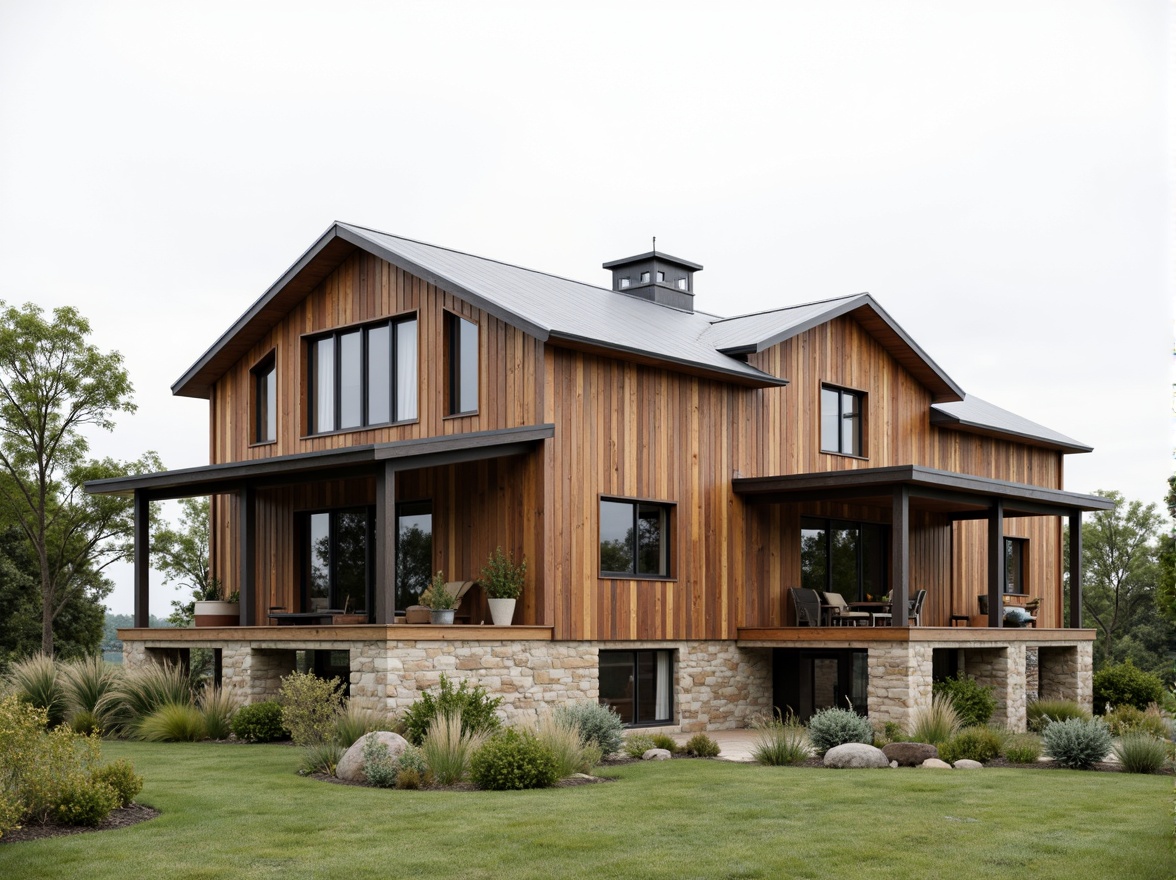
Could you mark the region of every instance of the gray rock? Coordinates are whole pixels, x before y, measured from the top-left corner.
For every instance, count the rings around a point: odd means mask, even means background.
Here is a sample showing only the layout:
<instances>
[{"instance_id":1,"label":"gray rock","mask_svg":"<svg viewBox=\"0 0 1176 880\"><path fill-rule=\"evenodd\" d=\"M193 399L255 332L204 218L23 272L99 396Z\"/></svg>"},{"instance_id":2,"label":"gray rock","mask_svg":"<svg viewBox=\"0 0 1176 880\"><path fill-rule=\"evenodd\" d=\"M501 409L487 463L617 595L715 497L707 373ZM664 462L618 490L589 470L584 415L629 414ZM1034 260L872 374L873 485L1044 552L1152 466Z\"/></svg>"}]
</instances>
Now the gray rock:
<instances>
[{"instance_id":1,"label":"gray rock","mask_svg":"<svg viewBox=\"0 0 1176 880\"><path fill-rule=\"evenodd\" d=\"M393 732L379 731L366 734L354 743L345 753L338 763L336 771L336 776L341 779L354 782L368 782L363 770L363 751L364 745L370 738L375 738L386 745L392 757L399 757L409 743L401 736Z\"/></svg>"},{"instance_id":2,"label":"gray rock","mask_svg":"<svg viewBox=\"0 0 1176 880\"><path fill-rule=\"evenodd\" d=\"M919 765L920 768L927 769L948 770L953 769L951 765L937 758L929 758Z\"/></svg>"},{"instance_id":3,"label":"gray rock","mask_svg":"<svg viewBox=\"0 0 1176 880\"><path fill-rule=\"evenodd\" d=\"M643 760L647 760L662 761L671 759L671 752L665 749L655 748L645 751L642 756Z\"/></svg>"},{"instance_id":4,"label":"gray rock","mask_svg":"<svg viewBox=\"0 0 1176 880\"><path fill-rule=\"evenodd\" d=\"M906 742L893 742L884 746L882 750L889 759L897 762L899 766L912 767L917 767L929 758L938 758L938 751L936 746L924 743Z\"/></svg>"},{"instance_id":5,"label":"gray rock","mask_svg":"<svg viewBox=\"0 0 1176 880\"><path fill-rule=\"evenodd\" d=\"M966 759L961 759L956 761L953 765L955 769L959 769L972 770L983 769L983 764L974 760Z\"/></svg>"},{"instance_id":6,"label":"gray rock","mask_svg":"<svg viewBox=\"0 0 1176 880\"><path fill-rule=\"evenodd\" d=\"M883 751L871 745L859 743L848 743L834 747L827 751L823 760L825 766L838 769L849 769L866 768L889 769L890 763Z\"/></svg>"}]
</instances>

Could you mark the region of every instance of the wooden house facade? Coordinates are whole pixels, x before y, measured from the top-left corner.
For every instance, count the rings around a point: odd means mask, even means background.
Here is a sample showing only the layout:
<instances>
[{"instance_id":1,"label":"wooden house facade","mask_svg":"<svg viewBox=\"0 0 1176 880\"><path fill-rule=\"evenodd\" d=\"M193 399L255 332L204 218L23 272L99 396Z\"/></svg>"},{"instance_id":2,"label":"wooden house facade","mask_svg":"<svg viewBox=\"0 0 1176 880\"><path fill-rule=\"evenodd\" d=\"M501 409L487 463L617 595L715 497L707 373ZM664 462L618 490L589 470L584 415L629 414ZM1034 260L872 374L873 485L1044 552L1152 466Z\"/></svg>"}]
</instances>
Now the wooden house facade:
<instances>
[{"instance_id":1,"label":"wooden house facade","mask_svg":"<svg viewBox=\"0 0 1176 880\"><path fill-rule=\"evenodd\" d=\"M1076 565L1071 605L1063 606L1063 527L1107 502L1063 489L1063 456L1089 449L1049 429L966 395L869 295L860 295L723 320L693 308L695 264L654 252L612 262L612 289L588 285L344 224L335 224L174 384L172 392L210 402L209 465L92 484L90 491L134 495L137 515L136 628L122 632L131 663L212 647L223 678L261 696L294 664L341 672L354 694L394 707L405 705L443 671L463 670L498 687L514 715L556 700L597 699L615 706L630 723L694 729L740 725L774 707L810 712L847 700L876 719L904 721L929 698L930 679L962 669L997 686L1003 718L1015 727L1034 692L1088 699L1091 633L1071 627L1081 587ZM211 562L214 574L240 597L239 627L145 630L150 571L146 539L149 501L196 495L212 497ZM457 627L410 626L403 615L435 571L449 581L472 581L496 547L528 563L525 587L510 628L491 627L483 590L467 593ZM888 627L799 626L789 589L812 586L878 606L889 595ZM1005 605L1036 604L1033 628L1006 628ZM325 610L362 615L343 626ZM910 602L925 589L916 622Z\"/></svg>"}]
</instances>

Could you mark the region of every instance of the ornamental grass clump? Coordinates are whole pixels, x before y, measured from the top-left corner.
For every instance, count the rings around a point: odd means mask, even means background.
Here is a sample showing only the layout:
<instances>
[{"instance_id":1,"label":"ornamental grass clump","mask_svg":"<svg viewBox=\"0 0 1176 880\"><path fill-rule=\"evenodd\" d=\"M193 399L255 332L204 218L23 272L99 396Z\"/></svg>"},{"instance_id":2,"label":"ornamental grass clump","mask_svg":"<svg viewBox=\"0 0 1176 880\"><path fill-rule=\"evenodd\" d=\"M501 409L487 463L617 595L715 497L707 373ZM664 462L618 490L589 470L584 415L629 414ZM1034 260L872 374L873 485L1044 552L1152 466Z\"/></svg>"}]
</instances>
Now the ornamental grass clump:
<instances>
[{"instance_id":1,"label":"ornamental grass clump","mask_svg":"<svg viewBox=\"0 0 1176 880\"><path fill-rule=\"evenodd\" d=\"M752 725L757 734L753 746L752 755L758 763L774 766L800 764L812 756L805 727L790 713L786 720L778 712L774 717L757 719Z\"/></svg>"},{"instance_id":2,"label":"ornamental grass clump","mask_svg":"<svg viewBox=\"0 0 1176 880\"><path fill-rule=\"evenodd\" d=\"M848 743L873 744L873 729L867 719L850 710L837 708L830 708L821 711L812 716L807 725L809 740L818 754L823 754L833 747Z\"/></svg>"},{"instance_id":3,"label":"ornamental grass clump","mask_svg":"<svg viewBox=\"0 0 1176 880\"><path fill-rule=\"evenodd\" d=\"M1048 724L1054 721L1062 721L1072 719L1088 720L1091 716L1090 712L1083 708L1076 701L1061 699L1043 699L1030 702L1027 707L1027 725L1030 732L1041 733Z\"/></svg>"},{"instance_id":4,"label":"ornamental grass clump","mask_svg":"<svg viewBox=\"0 0 1176 880\"><path fill-rule=\"evenodd\" d=\"M107 729L108 723L100 709L105 696L117 686L122 676L121 668L104 660L99 655L77 660L65 664L59 669L65 697L67 719L76 732L87 734Z\"/></svg>"},{"instance_id":5,"label":"ornamental grass clump","mask_svg":"<svg viewBox=\"0 0 1176 880\"><path fill-rule=\"evenodd\" d=\"M451 785L464 781L469 773L471 758L490 736L485 730L465 730L461 713L455 711L434 717L428 728L421 747L427 765L438 783L442 785Z\"/></svg>"},{"instance_id":6,"label":"ornamental grass clump","mask_svg":"<svg viewBox=\"0 0 1176 880\"><path fill-rule=\"evenodd\" d=\"M278 701L281 707L281 724L289 733L293 743L298 746L316 745L332 740L336 730L336 719L343 706L343 683L338 677L327 680L317 677L313 672L303 673L295 671L282 678Z\"/></svg>"},{"instance_id":7,"label":"ornamental grass clump","mask_svg":"<svg viewBox=\"0 0 1176 880\"><path fill-rule=\"evenodd\" d=\"M910 737L912 741L932 744L937 746L950 740L961 729L960 721L951 701L946 695L933 694L930 705L916 710L913 715Z\"/></svg>"},{"instance_id":8,"label":"ornamental grass clump","mask_svg":"<svg viewBox=\"0 0 1176 880\"><path fill-rule=\"evenodd\" d=\"M956 677L933 682L932 693L945 696L949 699L959 719L961 727L968 728L986 725L995 711L996 703L991 687L981 685L973 678L960 671Z\"/></svg>"},{"instance_id":9,"label":"ornamental grass clump","mask_svg":"<svg viewBox=\"0 0 1176 880\"><path fill-rule=\"evenodd\" d=\"M1160 771L1168 762L1168 752L1166 742L1142 730L1135 730L1122 735L1111 750L1126 772L1148 774Z\"/></svg>"},{"instance_id":10,"label":"ornamental grass clump","mask_svg":"<svg viewBox=\"0 0 1176 880\"><path fill-rule=\"evenodd\" d=\"M1103 760L1111 750L1112 738L1106 724L1100 719L1069 719L1052 722L1046 726L1042 734L1044 754L1063 766L1072 769L1086 769Z\"/></svg>"},{"instance_id":11,"label":"ornamental grass clump","mask_svg":"<svg viewBox=\"0 0 1176 880\"><path fill-rule=\"evenodd\" d=\"M199 696L197 704L204 721L207 738L215 740L227 740L232 731L232 718L241 705L241 699L234 689L209 686Z\"/></svg>"},{"instance_id":12,"label":"ornamental grass clump","mask_svg":"<svg viewBox=\"0 0 1176 880\"><path fill-rule=\"evenodd\" d=\"M305 745L302 750L299 773L303 775L311 775L319 773L335 776L338 763L346 752L346 748L333 740Z\"/></svg>"},{"instance_id":13,"label":"ornamental grass clump","mask_svg":"<svg viewBox=\"0 0 1176 880\"><path fill-rule=\"evenodd\" d=\"M146 716L136 721L130 730L134 738L148 742L194 742L207 738L207 730L202 712L190 702L163 704Z\"/></svg>"},{"instance_id":14,"label":"ornamental grass clump","mask_svg":"<svg viewBox=\"0 0 1176 880\"><path fill-rule=\"evenodd\" d=\"M481 685L471 687L468 680L463 680L457 687L444 673L440 673L438 694L425 691L406 711L404 717L405 737L416 746L422 744L434 719L443 715L456 715L461 721L463 731L490 734L502 727L496 711L501 703L501 698L491 698Z\"/></svg>"},{"instance_id":15,"label":"ornamental grass clump","mask_svg":"<svg viewBox=\"0 0 1176 880\"><path fill-rule=\"evenodd\" d=\"M6 678L8 690L14 693L28 704L45 710L49 727L56 727L66 719L67 701L64 680L54 659L44 654L35 654L13 664Z\"/></svg>"},{"instance_id":16,"label":"ornamental grass clump","mask_svg":"<svg viewBox=\"0 0 1176 880\"><path fill-rule=\"evenodd\" d=\"M598 746L582 741L578 728L572 722L549 711L544 711L539 716L535 731L536 738L552 755L555 761L557 778L561 779L569 777L577 773L587 773L601 761L601 753Z\"/></svg>"},{"instance_id":17,"label":"ornamental grass clump","mask_svg":"<svg viewBox=\"0 0 1176 880\"><path fill-rule=\"evenodd\" d=\"M1004 755L1009 762L1017 764L1031 764L1037 762L1042 753L1042 743L1040 737L1031 733L1015 734L1006 741Z\"/></svg>"},{"instance_id":18,"label":"ornamental grass clump","mask_svg":"<svg viewBox=\"0 0 1176 880\"><path fill-rule=\"evenodd\" d=\"M599 748L604 758L621 751L624 741L624 722L611 706L602 705L594 701L582 701L555 708L555 717L569 721L579 729L581 740L588 744L593 744Z\"/></svg>"},{"instance_id":19,"label":"ornamental grass clump","mask_svg":"<svg viewBox=\"0 0 1176 880\"><path fill-rule=\"evenodd\" d=\"M961 730L946 742L938 745L939 758L948 763L966 759L986 763L1000 756L1005 739L1000 732L986 726L971 726Z\"/></svg>"},{"instance_id":20,"label":"ornamental grass clump","mask_svg":"<svg viewBox=\"0 0 1176 880\"><path fill-rule=\"evenodd\" d=\"M389 731L398 732L400 726L393 715L381 710L363 706L353 700L349 700L334 720L334 740L341 746L346 749L368 733L380 731Z\"/></svg>"},{"instance_id":21,"label":"ornamental grass clump","mask_svg":"<svg viewBox=\"0 0 1176 880\"><path fill-rule=\"evenodd\" d=\"M97 711L99 716L109 720L111 732L133 735L136 724L163 705L191 703L193 696L189 680L181 666L166 662L162 664L149 663L126 672L120 679L98 702Z\"/></svg>"},{"instance_id":22,"label":"ornamental grass clump","mask_svg":"<svg viewBox=\"0 0 1176 880\"><path fill-rule=\"evenodd\" d=\"M471 779L479 788L495 791L531 789L549 787L559 779L555 757L532 732L510 728L496 734L477 750L472 759L470 771Z\"/></svg>"}]
</instances>

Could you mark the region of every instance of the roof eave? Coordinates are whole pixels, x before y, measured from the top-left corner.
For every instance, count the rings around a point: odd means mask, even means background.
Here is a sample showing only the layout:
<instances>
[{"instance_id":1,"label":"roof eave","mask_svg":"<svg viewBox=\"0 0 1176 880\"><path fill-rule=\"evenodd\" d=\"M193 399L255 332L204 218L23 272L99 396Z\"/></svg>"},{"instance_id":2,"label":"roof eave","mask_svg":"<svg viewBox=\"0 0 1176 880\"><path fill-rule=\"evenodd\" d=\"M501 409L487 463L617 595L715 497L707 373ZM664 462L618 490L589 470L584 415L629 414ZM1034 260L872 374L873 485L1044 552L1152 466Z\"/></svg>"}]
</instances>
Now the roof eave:
<instances>
[{"instance_id":1,"label":"roof eave","mask_svg":"<svg viewBox=\"0 0 1176 880\"><path fill-rule=\"evenodd\" d=\"M1068 454L1090 453L1094 448L1074 441L1068 443L1023 432L1002 429L974 421L961 418L933 407L931 413L931 424L941 427L956 429L979 435L1005 439L1010 438L1033 445L1055 450Z\"/></svg>"}]
</instances>

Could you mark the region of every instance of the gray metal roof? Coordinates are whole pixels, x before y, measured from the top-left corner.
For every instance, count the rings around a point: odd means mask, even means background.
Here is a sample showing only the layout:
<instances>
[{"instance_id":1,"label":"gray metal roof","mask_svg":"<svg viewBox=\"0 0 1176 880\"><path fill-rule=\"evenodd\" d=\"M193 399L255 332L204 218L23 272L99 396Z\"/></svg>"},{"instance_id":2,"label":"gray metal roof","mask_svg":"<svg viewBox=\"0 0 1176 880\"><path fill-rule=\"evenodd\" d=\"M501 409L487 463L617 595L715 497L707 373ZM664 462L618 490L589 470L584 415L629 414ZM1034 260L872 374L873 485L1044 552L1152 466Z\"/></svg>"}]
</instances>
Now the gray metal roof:
<instances>
[{"instance_id":1,"label":"gray metal roof","mask_svg":"<svg viewBox=\"0 0 1176 880\"><path fill-rule=\"evenodd\" d=\"M1066 452L1090 452L1093 448L1065 435L996 406L973 395L966 395L963 401L932 404L932 423L945 427L952 427L984 434L996 434L1015 437Z\"/></svg>"}]
</instances>

